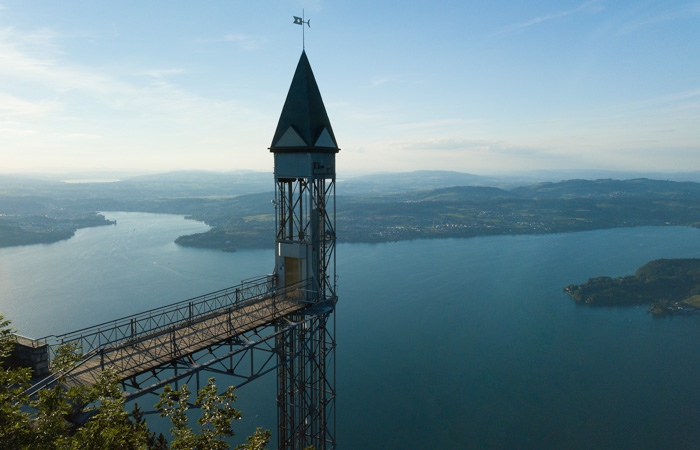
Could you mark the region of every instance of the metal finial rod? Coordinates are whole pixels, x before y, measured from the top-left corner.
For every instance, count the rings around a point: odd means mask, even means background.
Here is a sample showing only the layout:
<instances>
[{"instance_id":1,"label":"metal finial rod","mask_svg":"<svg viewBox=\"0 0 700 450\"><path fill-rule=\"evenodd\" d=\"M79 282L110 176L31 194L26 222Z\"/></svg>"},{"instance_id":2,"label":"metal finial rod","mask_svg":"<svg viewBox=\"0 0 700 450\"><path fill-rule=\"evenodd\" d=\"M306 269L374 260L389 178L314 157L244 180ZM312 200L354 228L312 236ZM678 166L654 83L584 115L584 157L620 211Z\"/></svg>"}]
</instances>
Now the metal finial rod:
<instances>
[{"instance_id":1,"label":"metal finial rod","mask_svg":"<svg viewBox=\"0 0 700 450\"><path fill-rule=\"evenodd\" d=\"M302 26L302 42L303 48L305 51L305 31L303 27L304 24L307 24L308 27L310 27L310 20L305 20L305 16L304 9L302 11L302 17L293 16L294 20L294 24L297 24Z\"/></svg>"}]
</instances>

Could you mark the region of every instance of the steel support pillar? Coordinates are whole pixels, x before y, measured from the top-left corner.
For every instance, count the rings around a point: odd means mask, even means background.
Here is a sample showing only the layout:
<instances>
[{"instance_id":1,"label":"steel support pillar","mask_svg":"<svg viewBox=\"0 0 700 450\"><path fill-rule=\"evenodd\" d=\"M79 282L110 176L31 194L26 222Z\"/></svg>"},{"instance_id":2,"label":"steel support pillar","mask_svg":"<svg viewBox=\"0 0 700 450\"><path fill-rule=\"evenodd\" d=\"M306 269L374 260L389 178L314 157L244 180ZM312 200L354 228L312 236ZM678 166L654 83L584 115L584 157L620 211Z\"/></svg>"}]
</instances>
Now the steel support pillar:
<instances>
[{"instance_id":1,"label":"steel support pillar","mask_svg":"<svg viewBox=\"0 0 700 450\"><path fill-rule=\"evenodd\" d=\"M277 394L278 410L278 449L302 449L312 446L316 449L328 449L335 448L335 332L333 307L328 307L326 313L316 315L311 320L304 320L302 316L291 319L304 324L277 336L278 378Z\"/></svg>"}]
</instances>

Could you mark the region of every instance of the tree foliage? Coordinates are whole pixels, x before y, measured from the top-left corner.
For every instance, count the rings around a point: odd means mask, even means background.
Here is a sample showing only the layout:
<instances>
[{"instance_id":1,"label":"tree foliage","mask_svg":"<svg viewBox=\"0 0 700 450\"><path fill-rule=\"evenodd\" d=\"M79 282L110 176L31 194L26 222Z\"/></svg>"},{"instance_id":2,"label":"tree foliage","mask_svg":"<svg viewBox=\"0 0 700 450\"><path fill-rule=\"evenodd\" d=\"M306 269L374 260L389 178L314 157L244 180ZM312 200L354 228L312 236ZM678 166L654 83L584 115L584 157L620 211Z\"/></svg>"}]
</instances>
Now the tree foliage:
<instances>
[{"instance_id":1,"label":"tree foliage","mask_svg":"<svg viewBox=\"0 0 700 450\"><path fill-rule=\"evenodd\" d=\"M31 381L31 369L18 367L12 357L15 344L9 322L0 315L0 441L2 448L13 449L81 450L100 449L128 450L199 449L226 449L230 447L224 439L234 436L233 421L241 419L241 413L233 407L236 396L232 386L219 395L213 377L198 393L196 401L202 412L198 421L199 429L196 433L189 425L187 413L189 409L190 392L186 384L176 390L167 384L156 406L161 415L171 420L173 439L169 446L162 434L157 436L148 429L143 414L137 404L131 414L127 413L117 374L108 370L103 373L99 381L91 387L79 386L66 387L65 377L60 376L54 386L43 389L32 399L26 393ZM75 347L65 346L57 350L52 363L52 370L59 375L83 357ZM271 439L270 431L258 428L254 434L247 438L248 443L239 445L238 450L253 450L264 449ZM89 414L89 419L80 426L69 420L80 414Z\"/></svg>"},{"instance_id":2,"label":"tree foliage","mask_svg":"<svg viewBox=\"0 0 700 450\"><path fill-rule=\"evenodd\" d=\"M613 306L646 304L662 300L681 301L689 297L700 294L700 259L660 259L645 264L636 271L635 275L615 278L607 277L600 277L592 278L582 285L570 285L565 288L565 292L572 296L577 302L591 306Z\"/></svg>"}]
</instances>

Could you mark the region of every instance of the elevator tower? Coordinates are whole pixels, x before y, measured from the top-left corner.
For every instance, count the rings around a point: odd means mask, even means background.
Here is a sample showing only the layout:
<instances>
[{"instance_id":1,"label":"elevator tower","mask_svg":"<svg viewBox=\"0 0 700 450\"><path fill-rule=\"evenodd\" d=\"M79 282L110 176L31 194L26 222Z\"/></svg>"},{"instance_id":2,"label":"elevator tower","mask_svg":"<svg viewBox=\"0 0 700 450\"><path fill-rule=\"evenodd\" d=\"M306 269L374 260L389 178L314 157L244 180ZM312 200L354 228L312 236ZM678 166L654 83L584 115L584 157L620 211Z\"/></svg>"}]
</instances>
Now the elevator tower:
<instances>
[{"instance_id":1,"label":"elevator tower","mask_svg":"<svg viewBox=\"0 0 700 450\"><path fill-rule=\"evenodd\" d=\"M277 285L309 305L300 311L285 317L276 325L278 333L276 344L277 356L278 448L300 449L313 445L315 449L335 448L335 330L334 309L337 300L335 266L335 157L339 149L307 56L304 50L299 60L270 148L274 158L276 235L275 242L275 277Z\"/></svg>"}]
</instances>

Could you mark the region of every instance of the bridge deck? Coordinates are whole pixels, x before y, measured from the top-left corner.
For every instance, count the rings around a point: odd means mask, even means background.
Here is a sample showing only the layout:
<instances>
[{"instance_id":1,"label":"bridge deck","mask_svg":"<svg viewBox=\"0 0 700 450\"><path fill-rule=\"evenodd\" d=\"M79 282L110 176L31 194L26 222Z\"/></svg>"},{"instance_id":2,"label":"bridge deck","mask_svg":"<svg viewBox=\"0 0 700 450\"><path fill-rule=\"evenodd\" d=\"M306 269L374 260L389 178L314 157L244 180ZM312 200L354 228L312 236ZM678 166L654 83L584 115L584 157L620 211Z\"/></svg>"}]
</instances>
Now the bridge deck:
<instances>
[{"instance_id":1,"label":"bridge deck","mask_svg":"<svg viewBox=\"0 0 700 450\"><path fill-rule=\"evenodd\" d=\"M176 359L185 357L228 339L262 326L267 325L280 318L304 308L306 305L292 296L276 296L268 295L242 305L213 312L194 321L185 320L166 329L146 336L140 336L138 340L127 341L101 349L96 355L85 361L69 373L65 384L89 386L95 383L104 369L114 369L121 381L168 364Z\"/></svg>"}]
</instances>

